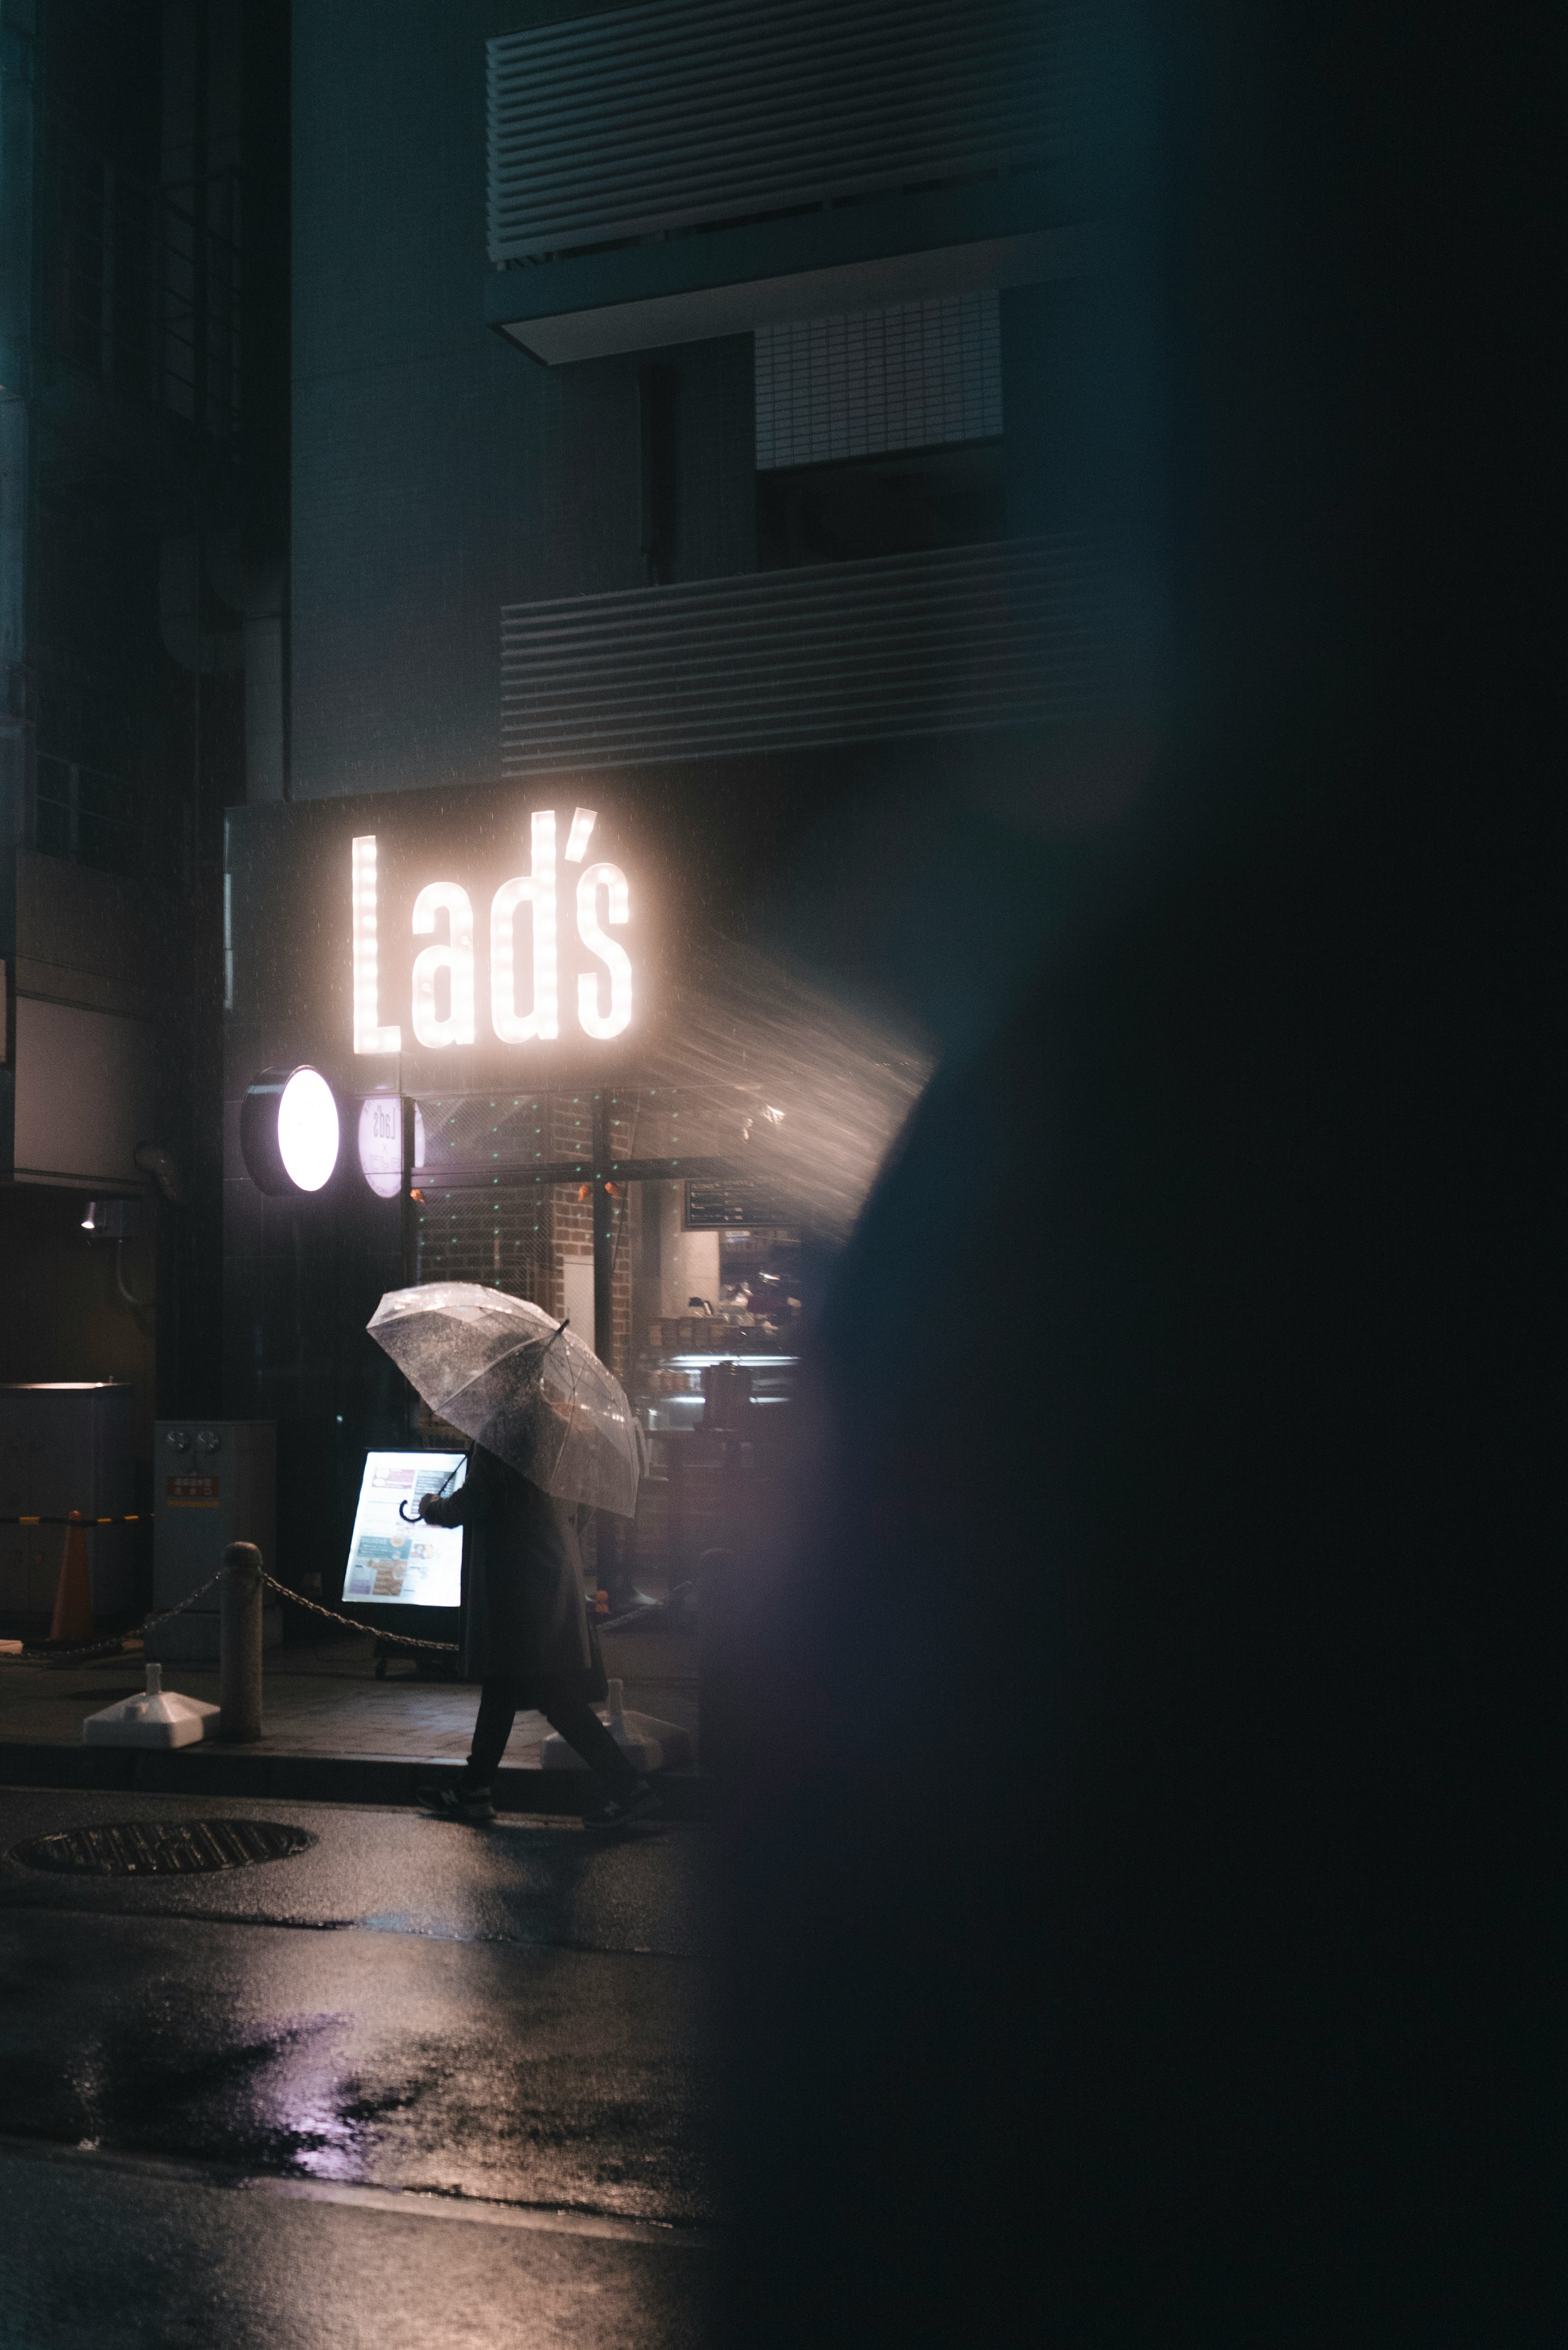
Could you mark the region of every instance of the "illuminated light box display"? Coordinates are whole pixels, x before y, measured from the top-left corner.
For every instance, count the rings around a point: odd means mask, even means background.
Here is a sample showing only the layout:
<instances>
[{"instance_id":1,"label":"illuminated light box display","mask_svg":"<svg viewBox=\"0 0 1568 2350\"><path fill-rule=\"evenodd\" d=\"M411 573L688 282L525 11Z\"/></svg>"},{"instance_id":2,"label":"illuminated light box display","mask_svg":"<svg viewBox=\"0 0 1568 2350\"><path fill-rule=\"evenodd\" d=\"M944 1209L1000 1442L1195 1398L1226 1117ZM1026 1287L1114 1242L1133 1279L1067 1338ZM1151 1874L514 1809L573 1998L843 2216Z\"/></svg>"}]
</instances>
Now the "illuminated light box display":
<instances>
[{"instance_id":1,"label":"illuminated light box display","mask_svg":"<svg viewBox=\"0 0 1568 2350\"><path fill-rule=\"evenodd\" d=\"M421 1495L443 1489L449 1493L462 1486L466 1457L457 1452L373 1451L368 1453L352 1535L343 1597L357 1607L374 1604L453 1608L461 1603L462 1529L428 1526L400 1515L400 1504L406 1503L411 1515Z\"/></svg>"},{"instance_id":2,"label":"illuminated light box display","mask_svg":"<svg viewBox=\"0 0 1568 2350\"><path fill-rule=\"evenodd\" d=\"M373 1195L390 1202L426 1164L422 1118L416 1106L412 1138L403 1132L423 1055L450 1050L473 1084L473 1055L524 1054L537 1069L569 1067L572 1085L638 1022L648 1045L646 913L620 864L592 854L618 837L596 808L531 808L513 803L500 822L464 827L443 804L439 830L398 826L388 839L347 825L329 852L334 877L317 917L341 954L348 1001L332 988L332 1025L312 1038L321 1066L269 1066L250 1083L241 1110L244 1166L263 1192L295 1198L326 1191L347 1155ZM476 1082L514 1082L524 1073L492 1064ZM278 1052L276 1027L262 1050Z\"/></svg>"},{"instance_id":3,"label":"illuminated light box display","mask_svg":"<svg viewBox=\"0 0 1568 2350\"><path fill-rule=\"evenodd\" d=\"M625 1033L633 1016L634 976L630 955L610 931L628 927L631 917L630 888L625 871L608 860L583 864L597 819L597 810L576 808L560 860L556 811L533 810L528 820L529 870L503 882L491 898L488 928L490 1028L503 1045L552 1042L561 1037L564 1016L574 1017L583 1035L604 1042ZM409 1018L414 1042L426 1049L474 1045L479 1029L474 909L468 890L454 880L433 879L420 889L411 913L412 936L435 941L418 951L412 962ZM404 1048L403 1024L381 1020L380 872L377 834L364 834L351 840L353 1044L356 1055L399 1055ZM577 941L597 967L578 973L575 995L563 1013L560 981L560 863L581 868L574 887L566 877ZM524 909L529 913L528 943L520 972L518 927Z\"/></svg>"},{"instance_id":4,"label":"illuminated light box display","mask_svg":"<svg viewBox=\"0 0 1568 2350\"><path fill-rule=\"evenodd\" d=\"M332 1089L319 1071L306 1065L289 1071L266 1069L250 1085L241 1108L241 1144L247 1170L261 1190L275 1196L292 1191L313 1193L324 1188L337 1166L340 1142L339 1118Z\"/></svg>"},{"instance_id":5,"label":"illuminated light box display","mask_svg":"<svg viewBox=\"0 0 1568 2350\"><path fill-rule=\"evenodd\" d=\"M358 1134L358 1149L360 1170L371 1191L388 1201L399 1195L402 1174L402 1101L398 1095L374 1095L366 1097L361 1104ZM425 1162L425 1138L422 1113L415 1104L412 1164L415 1172L422 1171Z\"/></svg>"}]
</instances>

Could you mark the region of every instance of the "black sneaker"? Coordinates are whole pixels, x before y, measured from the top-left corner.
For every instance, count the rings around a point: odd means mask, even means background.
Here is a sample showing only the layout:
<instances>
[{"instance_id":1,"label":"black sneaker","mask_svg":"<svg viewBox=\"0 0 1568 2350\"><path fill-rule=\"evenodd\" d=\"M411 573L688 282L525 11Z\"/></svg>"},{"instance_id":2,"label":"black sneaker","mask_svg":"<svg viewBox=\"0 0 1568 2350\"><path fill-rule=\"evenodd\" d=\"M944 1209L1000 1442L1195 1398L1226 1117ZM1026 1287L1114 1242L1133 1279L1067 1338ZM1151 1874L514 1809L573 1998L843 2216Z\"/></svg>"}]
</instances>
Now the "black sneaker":
<instances>
[{"instance_id":1,"label":"black sneaker","mask_svg":"<svg viewBox=\"0 0 1568 2350\"><path fill-rule=\"evenodd\" d=\"M431 1783L416 1788L417 1800L434 1816L481 1824L493 1821L496 1815L492 1794L487 1788L466 1794L459 1786L450 1783L439 1785Z\"/></svg>"},{"instance_id":2,"label":"black sneaker","mask_svg":"<svg viewBox=\"0 0 1568 2350\"><path fill-rule=\"evenodd\" d=\"M646 1782L642 1782L627 1796L611 1796L589 1804L584 1811L583 1824L586 1828L602 1830L618 1830L659 1810L659 1799L655 1790Z\"/></svg>"}]
</instances>

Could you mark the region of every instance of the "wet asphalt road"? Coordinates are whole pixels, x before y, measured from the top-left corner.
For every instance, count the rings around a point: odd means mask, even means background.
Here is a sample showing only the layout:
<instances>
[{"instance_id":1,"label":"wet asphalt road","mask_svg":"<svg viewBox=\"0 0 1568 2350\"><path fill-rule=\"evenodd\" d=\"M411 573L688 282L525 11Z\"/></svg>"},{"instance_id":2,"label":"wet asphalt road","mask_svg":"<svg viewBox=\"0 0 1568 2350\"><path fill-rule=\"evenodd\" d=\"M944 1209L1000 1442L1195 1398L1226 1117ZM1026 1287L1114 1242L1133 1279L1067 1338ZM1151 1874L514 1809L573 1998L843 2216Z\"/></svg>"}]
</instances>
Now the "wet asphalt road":
<instances>
[{"instance_id":1,"label":"wet asphalt road","mask_svg":"<svg viewBox=\"0 0 1568 2350\"><path fill-rule=\"evenodd\" d=\"M393 1810L0 1790L0 2346L41 2350L93 2344L467 2345L698 2345L716 2204L705 2136L704 2001L711 1936L701 1829L661 1825L604 1842L565 1822L505 1821L482 1831ZM8 1856L21 1840L92 1821L262 1817L305 1826L318 1841L297 1857L199 1877L121 1878L47 1876Z\"/></svg>"}]
</instances>

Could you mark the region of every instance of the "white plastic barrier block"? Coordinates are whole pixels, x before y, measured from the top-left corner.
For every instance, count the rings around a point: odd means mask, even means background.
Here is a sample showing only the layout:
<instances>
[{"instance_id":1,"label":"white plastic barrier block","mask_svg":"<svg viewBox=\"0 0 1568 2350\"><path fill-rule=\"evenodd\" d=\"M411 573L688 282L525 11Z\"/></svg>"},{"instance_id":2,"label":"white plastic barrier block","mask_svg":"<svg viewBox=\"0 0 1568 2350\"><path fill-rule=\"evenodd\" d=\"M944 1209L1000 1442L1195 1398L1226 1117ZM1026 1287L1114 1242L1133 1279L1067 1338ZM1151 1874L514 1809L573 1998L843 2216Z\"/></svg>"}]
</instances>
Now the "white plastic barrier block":
<instances>
[{"instance_id":1,"label":"white plastic barrier block","mask_svg":"<svg viewBox=\"0 0 1568 2350\"><path fill-rule=\"evenodd\" d=\"M220 1712L217 1705L161 1690L161 1664L147 1663L145 1693L125 1700L85 1718L82 1728L84 1743L151 1748L178 1748L202 1741Z\"/></svg>"},{"instance_id":2,"label":"white plastic barrier block","mask_svg":"<svg viewBox=\"0 0 1568 2350\"><path fill-rule=\"evenodd\" d=\"M608 1706L597 1711L624 1752L642 1775L687 1762L691 1754L691 1735L681 1727L656 1718L623 1710L623 1682L618 1678L608 1681ZM587 1767L576 1752L558 1732L552 1731L541 1744L541 1766L552 1770L582 1770Z\"/></svg>"}]
</instances>

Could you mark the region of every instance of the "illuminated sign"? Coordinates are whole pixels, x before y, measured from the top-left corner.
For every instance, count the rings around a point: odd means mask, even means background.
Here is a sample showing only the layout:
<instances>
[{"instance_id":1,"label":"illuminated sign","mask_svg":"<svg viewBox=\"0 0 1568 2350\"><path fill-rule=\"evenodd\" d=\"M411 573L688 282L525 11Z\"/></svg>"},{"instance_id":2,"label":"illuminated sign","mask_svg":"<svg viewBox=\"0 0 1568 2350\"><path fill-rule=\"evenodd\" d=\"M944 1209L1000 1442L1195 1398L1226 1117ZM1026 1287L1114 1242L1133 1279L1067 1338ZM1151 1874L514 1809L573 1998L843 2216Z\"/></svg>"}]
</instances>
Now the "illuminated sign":
<instances>
[{"instance_id":1,"label":"illuminated sign","mask_svg":"<svg viewBox=\"0 0 1568 2350\"><path fill-rule=\"evenodd\" d=\"M382 1199L393 1199L400 1191L402 1173L402 1102L398 1095L375 1095L366 1097L360 1107L358 1138L359 1167L370 1190ZM422 1112L415 1104L412 1164L416 1172L424 1167L425 1137Z\"/></svg>"},{"instance_id":2,"label":"illuminated sign","mask_svg":"<svg viewBox=\"0 0 1568 2350\"><path fill-rule=\"evenodd\" d=\"M247 1170L261 1190L273 1194L319 1191L326 1184L337 1165L340 1139L338 1110L329 1085L317 1070L303 1066L291 1071L265 1070L249 1087L241 1108L241 1144Z\"/></svg>"},{"instance_id":3,"label":"illuminated sign","mask_svg":"<svg viewBox=\"0 0 1568 2350\"><path fill-rule=\"evenodd\" d=\"M578 974L575 997L562 1004L557 823L555 810L535 810L530 816L528 869L503 882L491 898L487 935L490 1027L504 1045L557 1040L564 1016L592 1040L612 1039L628 1029L633 1012L634 972L628 949L609 933L630 920L630 890L625 871L605 860L584 866L597 812L577 807L559 861L583 870L565 880L577 940L596 966ZM420 889L411 915L414 938L433 941L415 954L408 1023L417 1044L430 1049L474 1044L478 1024L474 909L467 890L455 881L437 879ZM378 837L369 833L352 841L353 1036L357 1055L398 1054L404 1048L401 1021L382 1022Z\"/></svg>"},{"instance_id":4,"label":"illuminated sign","mask_svg":"<svg viewBox=\"0 0 1568 2350\"><path fill-rule=\"evenodd\" d=\"M216 1475L175 1473L166 1476L165 1507L171 1509L217 1509L221 1503L220 1480Z\"/></svg>"},{"instance_id":5,"label":"illuminated sign","mask_svg":"<svg viewBox=\"0 0 1568 2350\"><path fill-rule=\"evenodd\" d=\"M416 1517L421 1495L454 1492L463 1481L467 1458L462 1453L429 1451L369 1451L367 1457L343 1588L344 1598L357 1605L375 1604L456 1608L462 1602L462 1531L428 1526Z\"/></svg>"}]
</instances>

